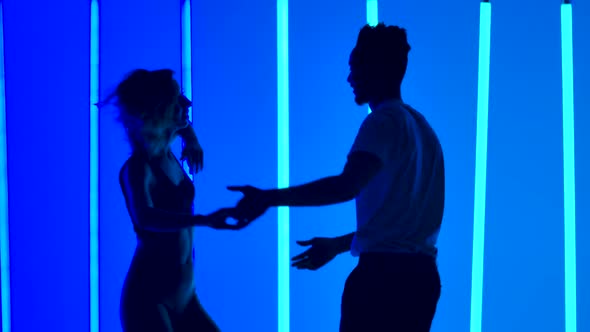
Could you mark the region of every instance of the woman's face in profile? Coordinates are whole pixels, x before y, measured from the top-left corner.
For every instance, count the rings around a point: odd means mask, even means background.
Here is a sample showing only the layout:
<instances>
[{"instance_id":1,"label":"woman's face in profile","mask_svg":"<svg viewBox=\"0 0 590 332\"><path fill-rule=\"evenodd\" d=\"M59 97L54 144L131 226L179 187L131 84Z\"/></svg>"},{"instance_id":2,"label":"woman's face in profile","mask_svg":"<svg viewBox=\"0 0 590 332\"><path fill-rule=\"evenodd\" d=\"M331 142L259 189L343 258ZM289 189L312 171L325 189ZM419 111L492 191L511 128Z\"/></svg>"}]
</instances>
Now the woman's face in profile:
<instances>
[{"instance_id":1,"label":"woman's face in profile","mask_svg":"<svg viewBox=\"0 0 590 332\"><path fill-rule=\"evenodd\" d=\"M177 102L174 106L173 109L172 120L173 118L173 124L176 128L176 131L186 128L189 124L188 109L188 107L183 107L182 104L181 104Z\"/></svg>"},{"instance_id":2,"label":"woman's face in profile","mask_svg":"<svg viewBox=\"0 0 590 332\"><path fill-rule=\"evenodd\" d=\"M175 132L185 128L189 125L188 108L190 106L190 102L185 96L181 95L178 83L174 81L175 86L178 93L171 105L166 109L166 113L164 117L164 121L163 126L172 131Z\"/></svg>"}]
</instances>

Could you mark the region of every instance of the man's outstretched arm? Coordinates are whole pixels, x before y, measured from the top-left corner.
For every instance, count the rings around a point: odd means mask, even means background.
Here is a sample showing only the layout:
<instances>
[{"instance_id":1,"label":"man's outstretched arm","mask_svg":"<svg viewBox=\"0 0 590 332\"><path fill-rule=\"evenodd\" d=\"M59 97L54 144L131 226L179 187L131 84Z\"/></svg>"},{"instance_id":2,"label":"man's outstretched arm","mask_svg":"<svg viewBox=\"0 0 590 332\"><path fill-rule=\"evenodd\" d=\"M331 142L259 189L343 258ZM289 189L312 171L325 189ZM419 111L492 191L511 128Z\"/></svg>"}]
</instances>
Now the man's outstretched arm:
<instances>
[{"instance_id":1,"label":"man's outstretched arm","mask_svg":"<svg viewBox=\"0 0 590 332\"><path fill-rule=\"evenodd\" d=\"M288 188L271 190L269 193L272 198L271 203L272 206L318 206L335 204L345 202L354 199L368 183L380 170L382 166L381 160L375 154L360 151L351 153L345 166L343 171L340 175L327 177L305 184Z\"/></svg>"},{"instance_id":2,"label":"man's outstretched arm","mask_svg":"<svg viewBox=\"0 0 590 332\"><path fill-rule=\"evenodd\" d=\"M354 199L368 183L377 175L392 152L396 143L391 136L393 126L387 115L379 115L374 112L365 119L359 131L349 154L347 162L341 174L324 178L305 184L283 189L262 190L251 186L229 186L229 190L243 193L243 197L238 203L234 217L247 225L265 213L268 208L274 206L321 206L345 202Z\"/></svg>"}]
</instances>

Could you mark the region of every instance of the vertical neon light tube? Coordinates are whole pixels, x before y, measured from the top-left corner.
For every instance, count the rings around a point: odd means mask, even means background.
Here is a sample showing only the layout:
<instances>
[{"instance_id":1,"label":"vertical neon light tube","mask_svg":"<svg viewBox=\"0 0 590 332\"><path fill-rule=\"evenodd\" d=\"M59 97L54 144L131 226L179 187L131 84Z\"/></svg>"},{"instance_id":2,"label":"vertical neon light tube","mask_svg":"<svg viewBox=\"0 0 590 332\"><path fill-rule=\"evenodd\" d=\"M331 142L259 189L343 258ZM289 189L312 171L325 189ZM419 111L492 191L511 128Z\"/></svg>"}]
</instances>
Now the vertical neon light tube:
<instances>
[{"instance_id":1,"label":"vertical neon light tube","mask_svg":"<svg viewBox=\"0 0 590 332\"><path fill-rule=\"evenodd\" d=\"M378 0L367 0L366 3L366 16L367 24L371 25L372 26L376 26L378 23ZM368 109L368 113L371 113L371 110L369 106Z\"/></svg>"},{"instance_id":2,"label":"vertical neon light tube","mask_svg":"<svg viewBox=\"0 0 590 332\"><path fill-rule=\"evenodd\" d=\"M367 0L366 3L366 16L367 24L368 24L372 26L376 26L378 23L378 0Z\"/></svg>"},{"instance_id":3,"label":"vertical neon light tube","mask_svg":"<svg viewBox=\"0 0 590 332\"><path fill-rule=\"evenodd\" d=\"M191 21L191 0L184 0L183 2L181 14L181 45L182 49L181 54L181 82L184 93L187 98L192 101L192 43L191 32L192 28ZM184 167L190 178L194 181L193 176L189 171L188 163L184 162ZM193 118L193 112L191 107L189 110L189 120L192 124Z\"/></svg>"},{"instance_id":4,"label":"vertical neon light tube","mask_svg":"<svg viewBox=\"0 0 590 332\"><path fill-rule=\"evenodd\" d=\"M277 114L278 150L278 188L288 187L290 182L289 141L289 23L288 0L277 0L277 102L278 110ZM289 332L290 327L290 222L289 207L278 207L278 332Z\"/></svg>"},{"instance_id":5,"label":"vertical neon light tube","mask_svg":"<svg viewBox=\"0 0 590 332\"><path fill-rule=\"evenodd\" d=\"M482 326L483 288L484 250L486 204L488 126L489 90L491 32L491 4L487 1L483 1L480 6L479 66L478 79L478 94L476 140L475 190L474 197L474 223L472 265L471 314L470 332L481 332Z\"/></svg>"},{"instance_id":6,"label":"vertical neon light tube","mask_svg":"<svg viewBox=\"0 0 590 332\"><path fill-rule=\"evenodd\" d=\"M575 192L575 146L574 123L574 87L572 7L570 1L564 1L561 7L562 71L563 117L563 132L564 200L565 272L565 332L577 332L577 321L576 246L576 215Z\"/></svg>"},{"instance_id":7,"label":"vertical neon light tube","mask_svg":"<svg viewBox=\"0 0 590 332\"><path fill-rule=\"evenodd\" d=\"M89 241L90 247L90 332L99 332L99 123L98 108L96 105L99 101L99 7L98 0L91 0L91 16L90 20L91 24L90 35L90 137L90 212L89 219L90 237Z\"/></svg>"},{"instance_id":8,"label":"vertical neon light tube","mask_svg":"<svg viewBox=\"0 0 590 332\"><path fill-rule=\"evenodd\" d=\"M3 9L2 2L0 2L0 256L0 268L1 288L2 332L11 332L11 312L10 289L10 257L9 250L8 197L7 162L6 125L5 90L4 59L4 42L3 19Z\"/></svg>"}]
</instances>

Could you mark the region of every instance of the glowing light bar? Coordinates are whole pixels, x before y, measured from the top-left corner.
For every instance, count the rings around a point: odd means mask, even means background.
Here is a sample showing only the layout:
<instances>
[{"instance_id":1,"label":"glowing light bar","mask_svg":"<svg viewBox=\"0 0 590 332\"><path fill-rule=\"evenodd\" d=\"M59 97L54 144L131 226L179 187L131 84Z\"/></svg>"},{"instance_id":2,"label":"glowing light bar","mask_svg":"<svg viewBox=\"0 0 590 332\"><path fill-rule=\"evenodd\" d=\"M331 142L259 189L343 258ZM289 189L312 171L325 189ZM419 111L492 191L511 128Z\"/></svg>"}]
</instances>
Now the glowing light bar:
<instances>
[{"instance_id":1,"label":"glowing light bar","mask_svg":"<svg viewBox=\"0 0 590 332\"><path fill-rule=\"evenodd\" d=\"M278 142L278 188L284 188L289 186L290 168L289 157L290 153L289 138L289 25L288 0L277 0L277 95L278 111L277 116ZM290 327L290 222L289 207L278 207L278 332L289 332Z\"/></svg>"},{"instance_id":2,"label":"glowing light bar","mask_svg":"<svg viewBox=\"0 0 590 332\"><path fill-rule=\"evenodd\" d=\"M376 26L378 23L378 0L367 0L366 3L366 16L367 24L371 25L372 26ZM371 113L371 110L369 106L368 109L368 113Z\"/></svg>"},{"instance_id":3,"label":"glowing light bar","mask_svg":"<svg viewBox=\"0 0 590 332\"><path fill-rule=\"evenodd\" d=\"M98 0L92 0L91 5L90 22L91 26L90 31L90 162L90 177L89 228L90 263L89 272L90 278L89 282L90 286L90 332L99 332L99 186L99 123L98 108L96 105L99 101L99 9Z\"/></svg>"},{"instance_id":4,"label":"glowing light bar","mask_svg":"<svg viewBox=\"0 0 590 332\"><path fill-rule=\"evenodd\" d=\"M475 186L474 201L474 220L472 266L471 311L470 332L481 332L482 327L483 283L485 224L486 204L487 160L489 91L491 28L491 4L487 1L483 1L480 6L479 63L476 142Z\"/></svg>"},{"instance_id":5,"label":"glowing light bar","mask_svg":"<svg viewBox=\"0 0 590 332\"><path fill-rule=\"evenodd\" d=\"M366 5L366 16L367 24L371 25L372 26L376 26L378 23L378 0L367 0Z\"/></svg>"},{"instance_id":6,"label":"glowing light bar","mask_svg":"<svg viewBox=\"0 0 590 332\"><path fill-rule=\"evenodd\" d=\"M191 0L184 0L182 5L181 18L181 45L182 49L181 54L181 83L185 96L192 101L192 39L191 34L192 30L191 19ZM191 174L188 163L184 161L184 169L193 181L193 174ZM188 116L191 124L193 120L193 111L190 107Z\"/></svg>"},{"instance_id":7,"label":"glowing light bar","mask_svg":"<svg viewBox=\"0 0 590 332\"><path fill-rule=\"evenodd\" d=\"M4 61L4 52L3 9L2 2L0 2L0 256L0 262L1 296L2 332L11 332L11 309L10 286L10 269L9 238L8 192L7 169L6 117Z\"/></svg>"},{"instance_id":8,"label":"glowing light bar","mask_svg":"<svg viewBox=\"0 0 590 332\"><path fill-rule=\"evenodd\" d=\"M561 31L562 53L562 82L563 104L563 142L564 188L564 214L565 256L565 332L577 332L577 307L576 260L576 215L575 192L575 146L574 123L574 85L572 7L570 1L565 1L561 6Z\"/></svg>"}]
</instances>

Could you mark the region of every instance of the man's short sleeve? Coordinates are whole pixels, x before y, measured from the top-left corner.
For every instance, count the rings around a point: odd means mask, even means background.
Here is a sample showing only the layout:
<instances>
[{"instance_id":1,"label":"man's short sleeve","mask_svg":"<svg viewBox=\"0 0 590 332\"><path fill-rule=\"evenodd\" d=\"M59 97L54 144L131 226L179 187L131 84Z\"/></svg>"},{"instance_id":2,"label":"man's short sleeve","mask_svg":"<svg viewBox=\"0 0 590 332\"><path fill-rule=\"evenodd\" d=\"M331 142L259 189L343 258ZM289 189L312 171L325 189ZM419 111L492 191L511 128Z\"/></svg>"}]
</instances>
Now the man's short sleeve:
<instances>
[{"instance_id":1,"label":"man's short sleeve","mask_svg":"<svg viewBox=\"0 0 590 332\"><path fill-rule=\"evenodd\" d=\"M401 118L392 114L379 112L372 112L364 120L358 132L349 154L356 152L365 152L370 153L376 156L385 164L392 156L398 143L400 135L402 135L403 125Z\"/></svg>"}]
</instances>

